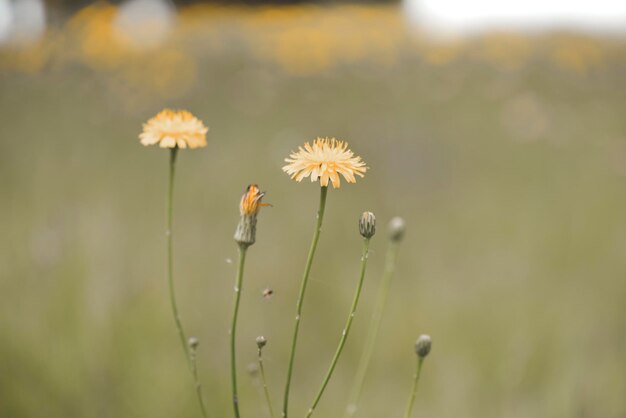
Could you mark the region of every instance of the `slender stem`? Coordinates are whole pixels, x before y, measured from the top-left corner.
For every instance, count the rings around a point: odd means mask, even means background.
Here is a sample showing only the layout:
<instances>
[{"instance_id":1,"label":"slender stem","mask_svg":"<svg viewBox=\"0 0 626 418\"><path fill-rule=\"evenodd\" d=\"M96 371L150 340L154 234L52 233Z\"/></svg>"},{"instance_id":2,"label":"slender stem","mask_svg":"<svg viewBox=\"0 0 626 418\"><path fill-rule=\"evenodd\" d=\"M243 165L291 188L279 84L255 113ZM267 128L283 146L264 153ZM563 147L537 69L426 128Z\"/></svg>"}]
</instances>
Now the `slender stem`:
<instances>
[{"instance_id":1,"label":"slender stem","mask_svg":"<svg viewBox=\"0 0 626 418\"><path fill-rule=\"evenodd\" d=\"M386 255L385 270L383 274L383 278L379 287L377 298L369 329L366 338L363 352L359 361L345 416L347 418L352 418L356 412L366 375L373 353L383 314L386 304L391 283L395 270L398 242L396 241L390 241Z\"/></svg>"},{"instance_id":2,"label":"slender stem","mask_svg":"<svg viewBox=\"0 0 626 418\"><path fill-rule=\"evenodd\" d=\"M363 251L362 255L360 276L347 321L342 333L339 344L334 355L327 373L311 407L305 416L308 418L312 415L322 396L329 382L346 342L358 305L362 289L368 260L370 239L365 237L363 245Z\"/></svg>"},{"instance_id":3,"label":"slender stem","mask_svg":"<svg viewBox=\"0 0 626 418\"><path fill-rule=\"evenodd\" d=\"M173 198L175 171L175 166L178 148L172 148L170 153L169 172L168 200L167 209L167 225L166 236L167 240L168 278L170 301L174 319L185 355L188 366L193 375L199 402L204 418L208 417L202 396L201 388L195 364L195 359L191 356L179 314L176 301L173 274Z\"/></svg>"},{"instance_id":4,"label":"slender stem","mask_svg":"<svg viewBox=\"0 0 626 418\"><path fill-rule=\"evenodd\" d=\"M191 368L189 352L185 335L179 315L176 301L173 274L173 234L172 230L173 220L173 197L175 170L175 165L178 148L172 148L170 155L170 162L168 198L167 228L166 232L168 257L168 276L169 290L171 306L175 322L188 365Z\"/></svg>"},{"instance_id":5,"label":"slender stem","mask_svg":"<svg viewBox=\"0 0 626 418\"><path fill-rule=\"evenodd\" d=\"M205 418L209 415L207 415L206 406L203 397L202 391L202 387L200 383L198 374L196 357L196 353L193 348L190 352L190 359L192 371L194 377L197 396L199 401L202 413Z\"/></svg>"},{"instance_id":6,"label":"slender stem","mask_svg":"<svg viewBox=\"0 0 626 418\"><path fill-rule=\"evenodd\" d=\"M288 366L287 378L285 387L282 417L287 418L288 414L288 407L290 388L297 342L298 335L304 297L312 264L318 243L322 225L326 201L327 191L328 187L321 187L319 207L318 209L316 226L311 244L306 262L296 306L296 312L295 323L291 347L291 351Z\"/></svg>"},{"instance_id":7,"label":"slender stem","mask_svg":"<svg viewBox=\"0 0 626 418\"><path fill-rule=\"evenodd\" d=\"M263 361L262 354L262 350L258 348L258 361L261 378L265 396L268 408L270 418L274 418L274 413L267 383L265 374Z\"/></svg>"},{"instance_id":8,"label":"slender stem","mask_svg":"<svg viewBox=\"0 0 626 418\"><path fill-rule=\"evenodd\" d=\"M406 409L405 418L410 418L412 411L417 392L419 380L424 359L424 357L417 356L418 360L417 361L416 372L415 370L413 385L410 397Z\"/></svg>"},{"instance_id":9,"label":"slender stem","mask_svg":"<svg viewBox=\"0 0 626 418\"><path fill-rule=\"evenodd\" d=\"M233 311L230 335L231 372L232 392L232 398L235 418L240 418L239 407L239 403L237 387L236 360L236 328L241 294L245 260L247 249L247 245L240 244L239 247L239 261L236 278L235 290L235 301Z\"/></svg>"}]
</instances>

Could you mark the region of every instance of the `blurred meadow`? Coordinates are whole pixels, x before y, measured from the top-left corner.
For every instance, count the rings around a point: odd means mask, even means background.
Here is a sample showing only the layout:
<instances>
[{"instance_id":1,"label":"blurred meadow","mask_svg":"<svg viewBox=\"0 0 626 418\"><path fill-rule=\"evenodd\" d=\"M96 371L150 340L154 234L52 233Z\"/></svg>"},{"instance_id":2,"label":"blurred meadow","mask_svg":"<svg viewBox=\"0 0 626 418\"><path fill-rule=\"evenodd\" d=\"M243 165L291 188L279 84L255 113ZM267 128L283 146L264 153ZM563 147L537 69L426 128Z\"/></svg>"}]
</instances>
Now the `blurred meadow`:
<instances>
[{"instance_id":1,"label":"blurred meadow","mask_svg":"<svg viewBox=\"0 0 626 418\"><path fill-rule=\"evenodd\" d=\"M348 344L315 416L333 418L343 414L384 263L387 221L396 214L405 218L408 226L358 418L400 417L409 393L415 356L412 345L420 332L432 335L434 348L424 367L415 410L418 417L481 417L625 418L626 408L626 42L624 37L572 32L487 32L464 38L434 39L407 24L397 5L289 6L244 7L197 4L181 7L166 23L145 19L138 25L118 5L95 3L55 19L37 42L0 45L0 231L0 417L199 417L198 408L170 312L166 276L165 230L168 151L139 145L142 123L164 107L187 108L210 127L206 149L180 152L177 170L174 233L177 296L186 332L200 339L198 362L211 417L229 417L228 334L237 249L232 236L239 217L238 202L247 184L258 183L272 206L260 212L257 243L249 250L238 337L242 416L263 417L258 382L244 371L256 358L255 336L266 335L265 366L276 406L282 396L296 295L314 224L319 187L307 181L297 184L280 171L285 157L305 141L327 135L345 139L370 168L364 179L329 192L325 223L305 305L293 382L292 415L304 414L334 352L358 277L361 239L356 223L362 210L374 211L379 221L362 299ZM276 292L270 300L261 296L266 286Z\"/></svg>"}]
</instances>

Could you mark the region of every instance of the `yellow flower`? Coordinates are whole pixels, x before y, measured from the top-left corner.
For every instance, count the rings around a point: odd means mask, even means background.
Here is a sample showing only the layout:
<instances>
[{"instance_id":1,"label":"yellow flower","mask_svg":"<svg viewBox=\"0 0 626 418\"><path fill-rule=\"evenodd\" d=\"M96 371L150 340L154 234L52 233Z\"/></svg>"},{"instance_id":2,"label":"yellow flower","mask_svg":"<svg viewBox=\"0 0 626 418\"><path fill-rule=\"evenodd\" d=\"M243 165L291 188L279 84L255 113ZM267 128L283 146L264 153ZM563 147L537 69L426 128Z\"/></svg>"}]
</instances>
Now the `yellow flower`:
<instances>
[{"instance_id":1,"label":"yellow flower","mask_svg":"<svg viewBox=\"0 0 626 418\"><path fill-rule=\"evenodd\" d=\"M184 110L175 111L169 109L165 109L160 112L143 125L143 131L139 136L142 144L146 146L157 144L162 148L197 148L206 146L206 135L208 128L198 119L189 112Z\"/></svg>"},{"instance_id":2,"label":"yellow flower","mask_svg":"<svg viewBox=\"0 0 626 418\"><path fill-rule=\"evenodd\" d=\"M327 187L330 180L334 188L340 188L340 173L348 183L356 183L355 175L363 177L368 168L359 156L355 157L352 151L348 149L348 143L332 138L316 138L311 146L308 142L296 152L292 152L285 162L290 163L281 169L298 182L310 175L312 183L319 179L321 186Z\"/></svg>"},{"instance_id":3,"label":"yellow flower","mask_svg":"<svg viewBox=\"0 0 626 418\"><path fill-rule=\"evenodd\" d=\"M235 241L241 246L246 248L255 243L256 233L257 215L261 207L270 206L271 205L260 202L266 193L261 192L257 185L250 184L243 195L240 202L240 220L237 226L234 236Z\"/></svg>"},{"instance_id":4,"label":"yellow flower","mask_svg":"<svg viewBox=\"0 0 626 418\"><path fill-rule=\"evenodd\" d=\"M271 205L264 203L260 203L266 192L261 192L256 184L251 184L247 187L246 191L242 196L240 203L240 214L243 216L257 214L261 207L269 206Z\"/></svg>"}]
</instances>

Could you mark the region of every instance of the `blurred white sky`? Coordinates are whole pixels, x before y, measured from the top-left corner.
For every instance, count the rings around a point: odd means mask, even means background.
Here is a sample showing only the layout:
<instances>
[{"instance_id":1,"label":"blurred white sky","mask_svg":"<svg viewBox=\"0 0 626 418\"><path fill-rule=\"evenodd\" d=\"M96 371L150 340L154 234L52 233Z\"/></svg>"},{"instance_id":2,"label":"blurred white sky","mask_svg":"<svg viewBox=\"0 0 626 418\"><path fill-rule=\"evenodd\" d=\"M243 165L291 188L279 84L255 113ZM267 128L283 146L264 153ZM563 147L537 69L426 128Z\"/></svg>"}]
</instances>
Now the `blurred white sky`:
<instances>
[{"instance_id":1,"label":"blurred white sky","mask_svg":"<svg viewBox=\"0 0 626 418\"><path fill-rule=\"evenodd\" d=\"M43 34L45 27L46 14L44 5L42 0L0 0L0 44L9 40L18 43L28 43L37 39Z\"/></svg>"},{"instance_id":2,"label":"blurred white sky","mask_svg":"<svg viewBox=\"0 0 626 418\"><path fill-rule=\"evenodd\" d=\"M528 0L518 1L496 0L403 0L403 8L409 22L422 29L430 29L433 33L448 34L466 34L496 29L547 30L555 28L580 29L593 31L616 32L622 35L626 34L626 0ZM116 28L145 45L146 38L164 39L173 23L174 6L167 0L125 0L120 10L120 14L116 20ZM7 42L27 43L37 40L44 32L46 25L46 12L43 0L0 0L0 44ZM154 28L165 28L157 34Z\"/></svg>"},{"instance_id":3,"label":"blurred white sky","mask_svg":"<svg viewBox=\"0 0 626 418\"><path fill-rule=\"evenodd\" d=\"M537 29L568 28L598 31L626 32L626 0L528 0L518 1L496 0L403 0L403 8L410 22L418 26L444 33L458 33L477 32L493 29Z\"/></svg>"}]
</instances>

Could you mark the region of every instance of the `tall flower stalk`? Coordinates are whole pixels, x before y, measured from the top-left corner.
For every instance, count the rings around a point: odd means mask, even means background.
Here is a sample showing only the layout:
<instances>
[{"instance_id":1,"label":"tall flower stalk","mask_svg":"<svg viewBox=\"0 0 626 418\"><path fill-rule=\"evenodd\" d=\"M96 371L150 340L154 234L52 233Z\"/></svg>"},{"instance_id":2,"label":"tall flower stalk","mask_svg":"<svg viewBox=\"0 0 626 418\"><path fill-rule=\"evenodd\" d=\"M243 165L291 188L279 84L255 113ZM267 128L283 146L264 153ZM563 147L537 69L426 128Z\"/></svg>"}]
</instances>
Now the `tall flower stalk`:
<instances>
[{"instance_id":1,"label":"tall flower stalk","mask_svg":"<svg viewBox=\"0 0 626 418\"><path fill-rule=\"evenodd\" d=\"M190 362L190 355L184 330L181 322L176 300L173 273L173 196L174 188L175 166L178 148L172 148L170 151L168 200L167 221L167 228L166 232L167 242L168 272L168 282L171 307L175 323L187 361Z\"/></svg>"},{"instance_id":2,"label":"tall flower stalk","mask_svg":"<svg viewBox=\"0 0 626 418\"><path fill-rule=\"evenodd\" d=\"M395 270L398 247L404 235L405 229L405 221L399 217L395 217L390 221L388 229L389 235L389 242L385 262L385 267L382 280L378 290L377 298L364 345L363 351L358 364L356 373L345 414L346 418L351 418L355 415L365 379L366 374L373 354L376 340L385 308L390 287Z\"/></svg>"},{"instance_id":3,"label":"tall flower stalk","mask_svg":"<svg viewBox=\"0 0 626 418\"><path fill-rule=\"evenodd\" d=\"M285 418L288 416L288 406L290 391L291 380L292 376L298 336L304 298L308 282L309 276L319 239L321 231L325 209L328 186L321 186L319 207L317 213L317 220L312 241L307 258L296 305L296 314L287 374L287 378L284 395L282 416Z\"/></svg>"},{"instance_id":4,"label":"tall flower stalk","mask_svg":"<svg viewBox=\"0 0 626 418\"><path fill-rule=\"evenodd\" d=\"M236 330L242 285L244 267L247 248L240 245L239 248L239 261L236 276L236 283L234 288L235 296L230 333L231 383L232 399L234 411L234 416L240 418L238 393L237 384L236 351Z\"/></svg>"},{"instance_id":5,"label":"tall flower stalk","mask_svg":"<svg viewBox=\"0 0 626 418\"><path fill-rule=\"evenodd\" d=\"M197 371L195 364L195 349L192 357L181 321L177 305L175 293L173 266L173 206L174 184L176 161L179 149L206 147L206 135L208 128L199 120L188 111L176 111L165 109L149 120L143 126L143 130L139 137L142 144L146 146L158 144L162 148L170 148L168 193L167 198L167 227L166 231L167 251L167 274L171 309L189 369L193 377L200 406L204 418L208 416L206 410Z\"/></svg>"},{"instance_id":6,"label":"tall flower stalk","mask_svg":"<svg viewBox=\"0 0 626 418\"><path fill-rule=\"evenodd\" d=\"M260 191L257 185L251 184L247 188L240 201L240 220L235 231L234 238L238 245L239 255L239 260L234 287L235 297L230 331L231 385L232 397L234 416L238 418L240 417L237 381L236 352L236 332L240 301L242 290L244 269L247 250L251 245L255 243L256 233L257 215L261 207L268 205L260 202L265 194Z\"/></svg>"},{"instance_id":7,"label":"tall flower stalk","mask_svg":"<svg viewBox=\"0 0 626 418\"><path fill-rule=\"evenodd\" d=\"M359 280L347 320L346 324L342 332L339 344L336 350L327 373L317 394L312 404L307 413L306 418L310 417L313 413L319 402L329 382L347 340L350 330L358 305L363 285L369 254L369 249L370 241L375 232L375 217L373 213L369 212L365 212L361 217L359 224L359 230L364 239L363 244L363 249L361 261L361 267Z\"/></svg>"},{"instance_id":8,"label":"tall flower stalk","mask_svg":"<svg viewBox=\"0 0 626 418\"><path fill-rule=\"evenodd\" d=\"M296 313L285 387L282 414L283 418L288 418L289 397L300 324L302 316L302 307L312 265L320 236L326 204L326 200L329 183L335 188L340 188L340 174L349 183L356 183L356 175L363 177L367 169L360 157L354 155L352 151L348 149L348 144L334 138L317 138L312 144L306 143L295 152L291 153L285 160L288 164L283 167L283 171L290 175L292 179L298 182L309 176L312 182L320 181L321 190L315 229L307 258L296 305Z\"/></svg>"}]
</instances>

